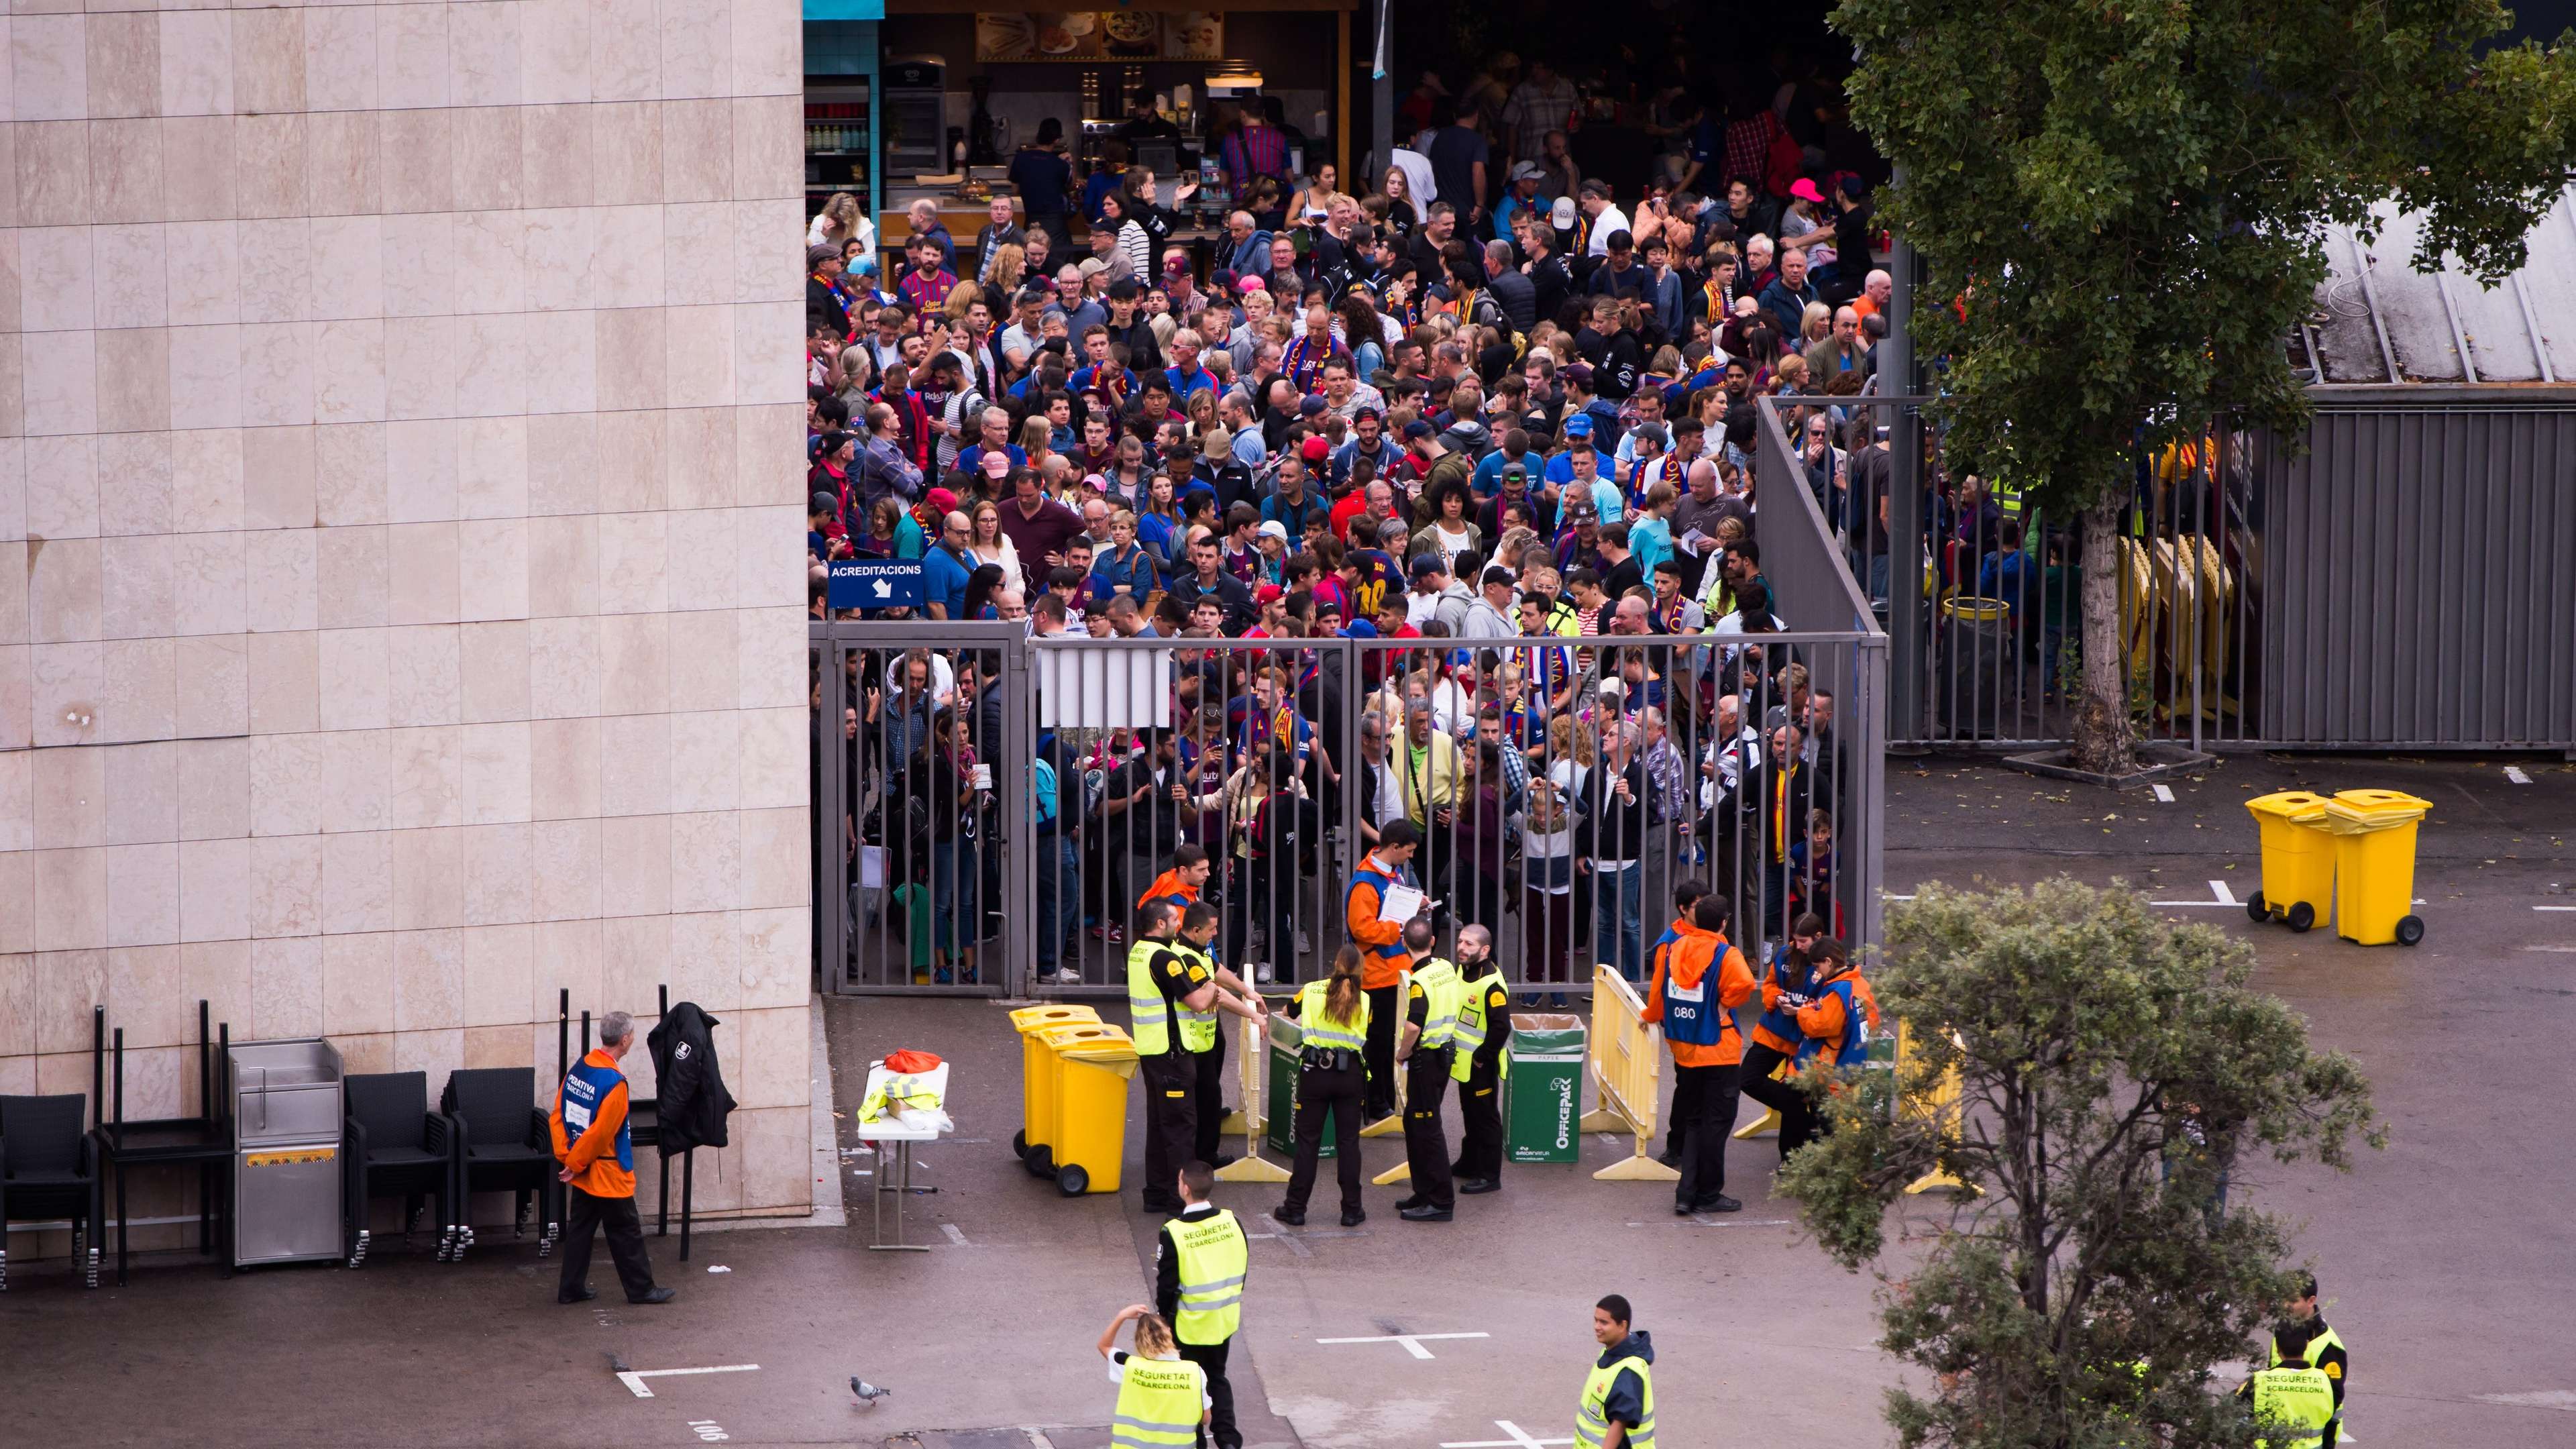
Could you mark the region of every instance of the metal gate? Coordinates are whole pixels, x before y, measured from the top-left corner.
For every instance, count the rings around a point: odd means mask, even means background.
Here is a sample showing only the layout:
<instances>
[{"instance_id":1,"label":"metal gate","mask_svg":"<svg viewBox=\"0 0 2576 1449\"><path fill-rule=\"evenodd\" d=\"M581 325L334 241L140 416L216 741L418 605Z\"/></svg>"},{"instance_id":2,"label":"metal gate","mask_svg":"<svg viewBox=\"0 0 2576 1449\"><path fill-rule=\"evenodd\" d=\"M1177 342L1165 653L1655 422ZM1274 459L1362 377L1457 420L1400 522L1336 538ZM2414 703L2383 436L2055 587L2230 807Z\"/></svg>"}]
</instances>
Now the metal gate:
<instances>
[{"instance_id":1,"label":"metal gate","mask_svg":"<svg viewBox=\"0 0 2576 1449\"><path fill-rule=\"evenodd\" d=\"M1386 824L1404 818L1424 836L1416 862L1446 954L1467 926L1482 927L1515 988L1543 996L1587 994L1597 959L1640 981L1682 881L1698 880L1730 900L1735 940L1755 953L1810 910L1856 945L1877 939L1886 653L1884 636L1856 632L1498 638L1026 639L1018 625L815 624L818 730L817 815L817 948L826 990L1119 996L1144 897L1191 890L1215 910L1213 954L1256 984L1285 987L1321 976L1348 939L1347 882Z\"/></svg>"},{"instance_id":2,"label":"metal gate","mask_svg":"<svg viewBox=\"0 0 2576 1449\"><path fill-rule=\"evenodd\" d=\"M813 672L814 946L819 988L830 993L1004 994L1020 989L1031 888L1025 802L1030 762L1028 651L1019 624L938 624L835 621L809 624L809 660Z\"/></svg>"}]
</instances>

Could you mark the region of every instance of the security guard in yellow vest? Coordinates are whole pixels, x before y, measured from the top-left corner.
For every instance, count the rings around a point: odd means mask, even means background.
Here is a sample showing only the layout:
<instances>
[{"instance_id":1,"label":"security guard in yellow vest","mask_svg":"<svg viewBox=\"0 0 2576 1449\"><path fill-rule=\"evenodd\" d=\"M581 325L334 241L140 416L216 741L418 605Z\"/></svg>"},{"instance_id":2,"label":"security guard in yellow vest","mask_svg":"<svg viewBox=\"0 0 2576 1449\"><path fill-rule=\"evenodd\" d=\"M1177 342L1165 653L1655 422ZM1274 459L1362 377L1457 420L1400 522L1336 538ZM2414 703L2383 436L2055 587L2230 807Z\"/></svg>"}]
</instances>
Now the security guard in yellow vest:
<instances>
[{"instance_id":1,"label":"security guard in yellow vest","mask_svg":"<svg viewBox=\"0 0 2576 1449\"><path fill-rule=\"evenodd\" d=\"M1507 988L1492 956L1491 933L1479 924L1461 929L1457 946L1459 978L1451 1079L1458 1084L1463 1121L1460 1153L1452 1167L1456 1193L1472 1195L1497 1191L1503 1156L1500 1081L1508 1062L1508 1045L1512 1031Z\"/></svg>"},{"instance_id":2,"label":"security guard in yellow vest","mask_svg":"<svg viewBox=\"0 0 2576 1449\"><path fill-rule=\"evenodd\" d=\"M1131 945L1126 972L1130 1027L1146 1095L1144 1206L1149 1211L1177 1211L1181 1203L1171 1189L1181 1164L1193 1158L1195 1135L1195 1054L1211 1049L1215 1040L1214 1005L1220 993L1212 976L1177 935L1181 913L1167 901L1154 900L1139 910L1139 938Z\"/></svg>"},{"instance_id":3,"label":"security guard in yellow vest","mask_svg":"<svg viewBox=\"0 0 2576 1449\"><path fill-rule=\"evenodd\" d=\"M1406 1066L1403 1135L1415 1193L1398 1203L1401 1219L1410 1222L1444 1222L1453 1219L1455 1194L1440 1108L1451 1076L1459 984L1455 966L1430 954L1436 936L1428 919L1416 918L1405 927L1403 942L1412 961L1405 1020L1400 1033L1396 1058Z\"/></svg>"},{"instance_id":4,"label":"security guard in yellow vest","mask_svg":"<svg viewBox=\"0 0 2576 1449\"><path fill-rule=\"evenodd\" d=\"M1124 1449L1193 1449L1210 1414L1204 1371L1197 1364L1181 1359L1168 1321L1155 1313L1150 1305L1139 1303L1124 1308L1110 1322L1096 1345L1109 1364L1109 1377L1120 1385L1115 1411L1114 1441ZM1119 1351L1115 1346L1120 1327L1133 1320L1135 1352Z\"/></svg>"},{"instance_id":5,"label":"security guard in yellow vest","mask_svg":"<svg viewBox=\"0 0 2576 1449\"><path fill-rule=\"evenodd\" d=\"M2323 1437L2324 1449L2333 1449L2340 1439L2349 1368L2348 1349L2337 1333L2325 1323L2318 1309L2318 1287L2313 1273L2301 1272L2296 1290L2287 1304L2286 1320L2273 1334L2269 1362L2276 1367L2285 1361L2285 1344L2296 1349L2296 1340L2304 1340L2304 1359L2329 1380L2335 1414Z\"/></svg>"},{"instance_id":6,"label":"security guard in yellow vest","mask_svg":"<svg viewBox=\"0 0 2576 1449\"><path fill-rule=\"evenodd\" d=\"M1240 1324L1240 1307L1248 1272L1248 1243L1235 1215L1207 1201L1215 1180L1210 1165L1196 1159L1182 1166L1176 1183L1183 1206L1179 1214L1163 1223L1157 1238L1157 1308L1173 1326L1181 1357L1202 1369L1210 1402L1209 1439L1220 1449L1242 1449L1226 1367L1231 1340Z\"/></svg>"},{"instance_id":7,"label":"security guard in yellow vest","mask_svg":"<svg viewBox=\"0 0 2576 1449\"><path fill-rule=\"evenodd\" d=\"M1345 943L1338 951L1328 978L1301 986L1292 1009L1302 1029L1294 1124L1295 1155L1287 1193L1273 1217L1286 1226L1303 1226L1320 1159L1321 1142L1329 1114L1336 1136L1342 1226L1356 1227L1366 1220L1362 1199L1363 1174L1359 1146L1365 1078L1363 1058L1372 1010L1363 984L1368 956L1357 944Z\"/></svg>"},{"instance_id":8,"label":"security guard in yellow vest","mask_svg":"<svg viewBox=\"0 0 2576 1449\"><path fill-rule=\"evenodd\" d=\"M2240 1396L2250 1399L2253 1416L2263 1431L2258 1443L2265 1449L2322 1449L2335 1422L2336 1406L2329 1379L2321 1369L2311 1367L2303 1354L2283 1351L2286 1346L2276 1339L2276 1364L2257 1373L2240 1389Z\"/></svg>"},{"instance_id":9,"label":"security guard in yellow vest","mask_svg":"<svg viewBox=\"0 0 2576 1449\"><path fill-rule=\"evenodd\" d=\"M1631 1307L1623 1295L1611 1294L1599 1300L1593 1313L1593 1335L1602 1350L1586 1377L1578 1404L1574 1442L1582 1449L1653 1449L1655 1438L1654 1395L1650 1371L1655 1356L1649 1333L1631 1328Z\"/></svg>"},{"instance_id":10,"label":"security guard in yellow vest","mask_svg":"<svg viewBox=\"0 0 2576 1449\"><path fill-rule=\"evenodd\" d=\"M1216 908L1199 899L1180 912L1180 936L1151 942L1156 920L1170 920L1171 900L1146 900L1140 919L1149 938L1128 951L1128 1018L1141 1024L1159 1014L1167 1024L1154 1031L1154 1048L1165 1054L1162 1066L1146 1071L1146 1031L1136 1031L1136 1059L1146 1080L1146 1139L1144 1143L1144 1206L1147 1212L1180 1212L1180 1196L1171 1193L1172 1174L1198 1156L1199 1059L1217 1050L1216 1017L1223 1010L1258 1021L1265 1006L1224 993L1216 978L1216 959L1208 956L1208 944L1216 940ZM1144 975L1139 976L1139 949L1149 943L1155 948L1143 953Z\"/></svg>"}]
</instances>

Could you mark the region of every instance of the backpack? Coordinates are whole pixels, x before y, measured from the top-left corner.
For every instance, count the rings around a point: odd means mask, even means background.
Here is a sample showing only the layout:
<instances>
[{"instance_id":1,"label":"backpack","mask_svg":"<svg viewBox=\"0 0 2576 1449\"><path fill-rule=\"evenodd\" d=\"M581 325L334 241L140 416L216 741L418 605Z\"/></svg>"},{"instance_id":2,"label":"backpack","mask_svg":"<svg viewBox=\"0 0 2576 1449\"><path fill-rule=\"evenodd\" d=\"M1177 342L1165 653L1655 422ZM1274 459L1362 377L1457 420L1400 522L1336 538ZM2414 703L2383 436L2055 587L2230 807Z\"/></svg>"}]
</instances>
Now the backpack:
<instances>
[{"instance_id":1,"label":"backpack","mask_svg":"<svg viewBox=\"0 0 2576 1449\"><path fill-rule=\"evenodd\" d=\"M1033 761L1034 789L1037 808L1035 824L1040 833L1050 830L1056 826L1059 808L1057 776L1051 764L1042 757Z\"/></svg>"}]
</instances>

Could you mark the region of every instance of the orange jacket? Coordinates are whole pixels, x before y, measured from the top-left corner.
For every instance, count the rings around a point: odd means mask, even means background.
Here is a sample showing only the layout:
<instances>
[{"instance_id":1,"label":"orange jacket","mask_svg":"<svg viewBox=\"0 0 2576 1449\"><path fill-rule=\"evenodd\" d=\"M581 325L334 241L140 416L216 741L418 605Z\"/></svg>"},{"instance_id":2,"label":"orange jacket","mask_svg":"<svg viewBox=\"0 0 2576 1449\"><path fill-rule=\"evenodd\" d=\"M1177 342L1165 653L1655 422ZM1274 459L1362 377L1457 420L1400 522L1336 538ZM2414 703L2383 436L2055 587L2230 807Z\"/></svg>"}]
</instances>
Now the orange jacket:
<instances>
[{"instance_id":1,"label":"orange jacket","mask_svg":"<svg viewBox=\"0 0 2576 1449\"><path fill-rule=\"evenodd\" d=\"M1842 1040L1848 1024L1840 997L1823 990L1825 986L1838 982L1848 982L1871 1030L1876 1031L1880 1022L1880 1013L1873 992L1864 977L1855 969L1830 977L1820 977L1817 982L1817 991L1811 1004L1796 1009L1797 1024L1805 1035L1830 1046Z\"/></svg>"},{"instance_id":2,"label":"orange jacket","mask_svg":"<svg viewBox=\"0 0 2576 1449\"><path fill-rule=\"evenodd\" d=\"M1145 893L1138 898L1136 904L1140 909L1150 900L1180 897L1185 905L1197 902L1200 897L1199 889L1182 881L1177 871L1167 869L1159 875Z\"/></svg>"},{"instance_id":3,"label":"orange jacket","mask_svg":"<svg viewBox=\"0 0 2576 1449\"><path fill-rule=\"evenodd\" d=\"M1369 952L1362 978L1363 989L1378 989L1396 986L1409 965L1409 958L1400 952L1389 957L1377 953L1385 947L1401 947L1404 923L1379 920L1382 903L1379 889L1371 882L1355 879L1346 898L1346 931L1351 940ZM1391 878L1398 873L1371 854L1363 862L1362 869L1375 871Z\"/></svg>"},{"instance_id":4,"label":"orange jacket","mask_svg":"<svg viewBox=\"0 0 2576 1449\"><path fill-rule=\"evenodd\" d=\"M1719 1042L1705 1045L1685 1042L1668 1042L1677 1066L1698 1067L1734 1064L1741 1061L1743 1044L1733 1013L1755 994L1755 980L1740 951L1727 942L1722 934L1675 922L1680 938L1657 951L1643 1015L1644 1021L1659 1022L1663 1014L1663 985L1668 968L1675 984L1686 989L1699 984L1714 964L1718 974L1717 1000L1727 1013Z\"/></svg>"},{"instance_id":5,"label":"orange jacket","mask_svg":"<svg viewBox=\"0 0 2576 1449\"><path fill-rule=\"evenodd\" d=\"M622 1077L603 1099L580 1138L568 1140L563 1115L563 1089L559 1082L557 1099L549 1119L554 1153L558 1161L575 1174L571 1185L596 1198L633 1197L636 1179L632 1170L620 1164L615 1148L629 1112L629 1087ZM584 1057L585 1065L617 1072L616 1059L603 1049L594 1049Z\"/></svg>"}]
</instances>

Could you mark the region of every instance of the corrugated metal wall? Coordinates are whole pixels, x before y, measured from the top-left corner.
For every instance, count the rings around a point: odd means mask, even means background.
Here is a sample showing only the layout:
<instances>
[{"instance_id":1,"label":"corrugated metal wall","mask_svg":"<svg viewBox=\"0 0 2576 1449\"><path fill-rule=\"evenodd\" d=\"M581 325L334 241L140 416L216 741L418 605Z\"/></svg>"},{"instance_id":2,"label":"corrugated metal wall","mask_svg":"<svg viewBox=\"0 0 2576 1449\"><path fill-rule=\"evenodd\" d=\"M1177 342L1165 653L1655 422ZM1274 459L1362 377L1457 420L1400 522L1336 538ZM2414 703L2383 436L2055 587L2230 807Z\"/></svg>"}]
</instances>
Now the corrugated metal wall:
<instances>
[{"instance_id":1,"label":"corrugated metal wall","mask_svg":"<svg viewBox=\"0 0 2576 1449\"><path fill-rule=\"evenodd\" d=\"M2257 737L2285 747L2576 748L2576 407L2397 406L2374 402L2366 407L2320 407L2305 455L2291 458L2265 439L2259 459L2263 663Z\"/></svg>"}]
</instances>

